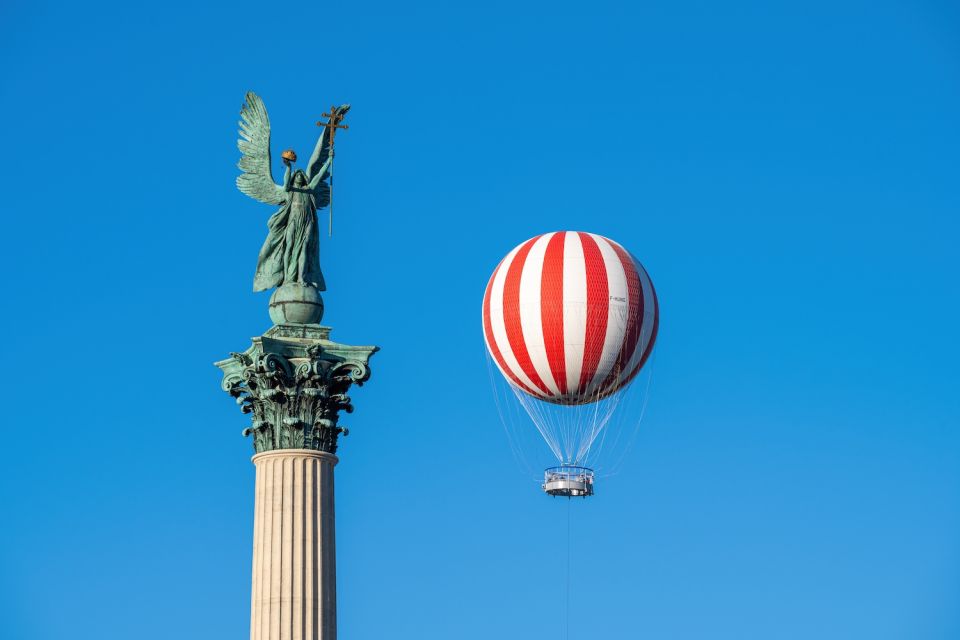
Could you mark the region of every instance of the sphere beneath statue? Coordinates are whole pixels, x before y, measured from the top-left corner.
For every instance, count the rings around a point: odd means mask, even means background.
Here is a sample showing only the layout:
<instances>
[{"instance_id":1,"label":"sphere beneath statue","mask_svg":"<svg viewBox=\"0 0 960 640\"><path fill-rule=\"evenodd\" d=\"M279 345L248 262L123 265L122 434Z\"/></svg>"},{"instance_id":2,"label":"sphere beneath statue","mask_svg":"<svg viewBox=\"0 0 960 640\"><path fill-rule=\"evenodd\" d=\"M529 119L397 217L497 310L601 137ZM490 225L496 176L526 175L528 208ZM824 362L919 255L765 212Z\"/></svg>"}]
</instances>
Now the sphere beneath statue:
<instances>
[{"instance_id":1,"label":"sphere beneath statue","mask_svg":"<svg viewBox=\"0 0 960 640\"><path fill-rule=\"evenodd\" d=\"M276 324L319 324L323 315L324 307L320 292L313 286L296 283L289 283L281 286L274 291L269 302L269 314L272 321Z\"/></svg>"}]
</instances>

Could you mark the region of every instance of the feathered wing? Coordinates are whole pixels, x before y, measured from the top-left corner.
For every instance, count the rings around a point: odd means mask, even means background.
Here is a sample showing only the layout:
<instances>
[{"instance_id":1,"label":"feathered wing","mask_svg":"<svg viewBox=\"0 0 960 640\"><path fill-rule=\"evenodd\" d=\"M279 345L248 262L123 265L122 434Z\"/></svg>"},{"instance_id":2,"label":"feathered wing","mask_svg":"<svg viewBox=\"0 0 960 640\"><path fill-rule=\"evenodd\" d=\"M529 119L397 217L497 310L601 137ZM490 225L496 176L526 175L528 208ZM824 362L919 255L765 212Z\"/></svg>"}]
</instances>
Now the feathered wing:
<instances>
[{"instance_id":1,"label":"feathered wing","mask_svg":"<svg viewBox=\"0 0 960 640\"><path fill-rule=\"evenodd\" d=\"M279 205L286 199L284 189L273 180L270 150L270 126L268 114L262 100L254 92L248 92L240 114L238 148L242 154L238 166L243 173L237 177L236 184L240 191L257 200L268 204Z\"/></svg>"},{"instance_id":2,"label":"feathered wing","mask_svg":"<svg viewBox=\"0 0 960 640\"><path fill-rule=\"evenodd\" d=\"M327 207L330 203L330 199L331 189L328 183L322 181L313 191L315 208L320 209Z\"/></svg>"}]
</instances>

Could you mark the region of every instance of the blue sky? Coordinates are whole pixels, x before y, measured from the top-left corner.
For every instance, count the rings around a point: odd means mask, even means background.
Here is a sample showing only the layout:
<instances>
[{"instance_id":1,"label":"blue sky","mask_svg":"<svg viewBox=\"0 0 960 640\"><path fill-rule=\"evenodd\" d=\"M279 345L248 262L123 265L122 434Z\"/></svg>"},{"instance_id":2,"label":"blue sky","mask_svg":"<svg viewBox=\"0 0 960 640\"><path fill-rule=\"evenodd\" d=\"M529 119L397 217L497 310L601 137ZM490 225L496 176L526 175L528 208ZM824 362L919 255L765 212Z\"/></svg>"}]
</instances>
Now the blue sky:
<instances>
[{"instance_id":1,"label":"blue sky","mask_svg":"<svg viewBox=\"0 0 960 640\"><path fill-rule=\"evenodd\" d=\"M617 239L644 263L660 293L661 327L648 412L623 468L591 500L572 503L572 638L936 640L960 637L960 427L958 213L960 209L960 10L949 2L597 2L587 3L96 3L5 2L0 8L5 246L4 473L0 474L0 636L11 640L235 638L248 634L253 475L244 417L223 392L213 363L268 328L267 295L251 293L253 268L271 210L235 191L236 121L245 90L257 90L271 111L275 153L289 146L308 156L319 114L332 103L351 102L350 130L338 138L335 235L321 240L328 322L341 342L380 345L370 384L357 391L337 473L340 638L557 638L563 631L567 504L544 497L514 462L493 403L480 329L480 299L489 273L508 250L527 237L557 229L587 230Z\"/></svg>"}]
</instances>

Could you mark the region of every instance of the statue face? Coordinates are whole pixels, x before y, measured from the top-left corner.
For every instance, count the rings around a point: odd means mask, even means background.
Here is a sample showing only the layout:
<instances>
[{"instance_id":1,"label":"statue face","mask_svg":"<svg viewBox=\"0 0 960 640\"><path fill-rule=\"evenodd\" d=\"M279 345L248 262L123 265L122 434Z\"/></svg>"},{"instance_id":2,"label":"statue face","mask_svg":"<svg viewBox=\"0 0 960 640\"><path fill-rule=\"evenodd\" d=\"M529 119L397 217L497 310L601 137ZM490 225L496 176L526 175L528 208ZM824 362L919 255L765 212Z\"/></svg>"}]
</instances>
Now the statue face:
<instances>
[{"instance_id":1,"label":"statue face","mask_svg":"<svg viewBox=\"0 0 960 640\"><path fill-rule=\"evenodd\" d=\"M302 171L298 171L295 176L294 181L295 186L301 187L307 184L305 176Z\"/></svg>"}]
</instances>

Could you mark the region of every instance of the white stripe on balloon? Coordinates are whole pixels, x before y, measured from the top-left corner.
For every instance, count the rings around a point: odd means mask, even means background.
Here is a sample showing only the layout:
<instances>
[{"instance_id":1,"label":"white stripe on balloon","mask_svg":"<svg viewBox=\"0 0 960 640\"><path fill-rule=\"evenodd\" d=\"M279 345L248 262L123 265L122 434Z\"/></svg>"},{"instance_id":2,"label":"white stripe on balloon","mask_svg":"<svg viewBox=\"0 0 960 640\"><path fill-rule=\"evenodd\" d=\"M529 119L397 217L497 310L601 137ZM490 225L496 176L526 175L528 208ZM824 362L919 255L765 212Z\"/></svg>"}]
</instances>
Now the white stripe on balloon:
<instances>
[{"instance_id":1,"label":"white stripe on balloon","mask_svg":"<svg viewBox=\"0 0 960 640\"><path fill-rule=\"evenodd\" d=\"M563 311L565 358L568 394L576 395L582 370L584 356L587 314L586 281L585 262L582 244L578 234L574 232L564 232L563 295L562 307Z\"/></svg>"},{"instance_id":2,"label":"white stripe on balloon","mask_svg":"<svg viewBox=\"0 0 960 640\"><path fill-rule=\"evenodd\" d=\"M546 352L541 305L541 290L544 259L547 246L554 233L549 233L541 236L532 246L525 260L520 281L520 313L523 338L534 369L553 396L559 395L560 391L550 367Z\"/></svg>"},{"instance_id":3,"label":"white stripe on balloon","mask_svg":"<svg viewBox=\"0 0 960 640\"><path fill-rule=\"evenodd\" d=\"M597 243L601 252L606 270L609 294L607 314L607 328L601 356L597 370L590 384L587 396L593 396L617 363L618 356L626 338L626 322L628 315L629 296L627 279L621 262L616 252L603 236L589 234Z\"/></svg>"},{"instance_id":4,"label":"white stripe on balloon","mask_svg":"<svg viewBox=\"0 0 960 640\"><path fill-rule=\"evenodd\" d=\"M511 348L506 332L503 305L504 284L511 264L522 246L522 244L510 252L503 261L491 286L491 291L489 311L489 319L496 344L509 373L500 369L508 379L515 378L525 385L539 397L543 397L542 393L525 374L519 364Z\"/></svg>"},{"instance_id":5,"label":"white stripe on balloon","mask_svg":"<svg viewBox=\"0 0 960 640\"><path fill-rule=\"evenodd\" d=\"M628 253L639 278L643 300L643 316L641 322L641 332L634 351L623 371L620 379L627 379L637 368L644 353L651 340L654 323L655 306L652 284L641 265Z\"/></svg>"}]
</instances>

